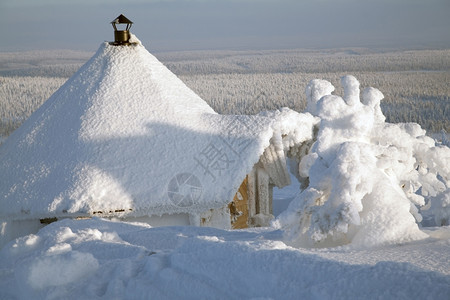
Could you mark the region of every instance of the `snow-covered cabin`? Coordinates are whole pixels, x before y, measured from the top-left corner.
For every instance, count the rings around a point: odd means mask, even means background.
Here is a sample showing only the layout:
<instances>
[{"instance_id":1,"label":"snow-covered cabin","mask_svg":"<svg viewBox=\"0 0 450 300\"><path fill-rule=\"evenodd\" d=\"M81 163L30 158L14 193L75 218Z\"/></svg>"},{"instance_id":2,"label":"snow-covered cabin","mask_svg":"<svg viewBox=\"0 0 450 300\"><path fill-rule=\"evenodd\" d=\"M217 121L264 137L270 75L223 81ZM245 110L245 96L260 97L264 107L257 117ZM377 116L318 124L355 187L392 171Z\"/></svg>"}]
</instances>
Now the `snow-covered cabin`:
<instances>
[{"instance_id":1,"label":"snow-covered cabin","mask_svg":"<svg viewBox=\"0 0 450 300\"><path fill-rule=\"evenodd\" d=\"M282 187L290 183L283 148L272 141L281 140L281 131L274 129L274 118L260 115L220 115L144 48L135 36L131 35L130 44L118 46L107 42L103 43L93 57L58 90L18 129L0 146L0 230L2 243L18 236L38 230L45 223L64 218L105 217L147 222L153 226L168 225L199 225L229 228L266 225L271 217L271 200L272 186Z\"/></svg>"}]
</instances>

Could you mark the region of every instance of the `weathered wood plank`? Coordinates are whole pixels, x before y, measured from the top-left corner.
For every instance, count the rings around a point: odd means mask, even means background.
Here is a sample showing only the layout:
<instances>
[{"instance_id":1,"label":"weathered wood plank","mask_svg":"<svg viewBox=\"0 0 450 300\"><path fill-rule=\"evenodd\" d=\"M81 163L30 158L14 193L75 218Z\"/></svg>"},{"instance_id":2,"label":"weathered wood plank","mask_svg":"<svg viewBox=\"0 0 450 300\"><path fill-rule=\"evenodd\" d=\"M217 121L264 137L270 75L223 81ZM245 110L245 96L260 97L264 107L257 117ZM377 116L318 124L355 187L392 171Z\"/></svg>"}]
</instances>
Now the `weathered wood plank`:
<instances>
[{"instance_id":1,"label":"weathered wood plank","mask_svg":"<svg viewBox=\"0 0 450 300\"><path fill-rule=\"evenodd\" d=\"M234 197L233 202L229 204L231 219L232 229L247 228L248 226L248 220L249 216L248 209L248 175L242 183Z\"/></svg>"}]
</instances>

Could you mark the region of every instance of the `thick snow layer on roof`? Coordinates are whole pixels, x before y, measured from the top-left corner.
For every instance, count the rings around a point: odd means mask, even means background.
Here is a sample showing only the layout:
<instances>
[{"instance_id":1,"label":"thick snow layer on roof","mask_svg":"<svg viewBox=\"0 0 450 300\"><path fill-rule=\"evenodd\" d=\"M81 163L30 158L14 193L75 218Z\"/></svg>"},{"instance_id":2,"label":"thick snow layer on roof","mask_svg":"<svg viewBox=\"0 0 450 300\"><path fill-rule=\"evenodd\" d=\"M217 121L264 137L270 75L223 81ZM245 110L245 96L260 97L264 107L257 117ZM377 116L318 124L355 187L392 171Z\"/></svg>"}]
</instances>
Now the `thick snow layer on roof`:
<instances>
[{"instance_id":1,"label":"thick snow layer on roof","mask_svg":"<svg viewBox=\"0 0 450 300\"><path fill-rule=\"evenodd\" d=\"M245 176L259 159L274 133L272 118L256 116L219 115L152 55L139 42L132 46L114 46L104 43L93 57L15 132L7 139L0 149L0 217L13 219L30 218L115 211L125 214L140 215L184 212L195 213L223 206L230 202Z\"/></svg>"}]
</instances>

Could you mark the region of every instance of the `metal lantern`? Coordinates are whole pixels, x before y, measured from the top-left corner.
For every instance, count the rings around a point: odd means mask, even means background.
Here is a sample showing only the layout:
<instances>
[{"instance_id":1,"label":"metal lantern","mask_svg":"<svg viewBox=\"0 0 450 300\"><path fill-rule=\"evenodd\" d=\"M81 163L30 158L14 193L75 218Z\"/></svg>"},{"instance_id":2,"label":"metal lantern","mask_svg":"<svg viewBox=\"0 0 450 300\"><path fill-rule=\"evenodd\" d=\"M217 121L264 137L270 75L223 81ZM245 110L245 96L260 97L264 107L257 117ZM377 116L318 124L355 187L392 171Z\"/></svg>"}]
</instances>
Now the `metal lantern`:
<instances>
[{"instance_id":1,"label":"metal lantern","mask_svg":"<svg viewBox=\"0 0 450 300\"><path fill-rule=\"evenodd\" d=\"M123 15L122 14L115 19L111 22L111 23L114 29L114 35L115 41L110 44L115 45L130 45L129 41L130 37L130 33L129 30L134 22L131 21ZM125 28L122 30L118 30L117 25L119 24L125 24Z\"/></svg>"}]
</instances>

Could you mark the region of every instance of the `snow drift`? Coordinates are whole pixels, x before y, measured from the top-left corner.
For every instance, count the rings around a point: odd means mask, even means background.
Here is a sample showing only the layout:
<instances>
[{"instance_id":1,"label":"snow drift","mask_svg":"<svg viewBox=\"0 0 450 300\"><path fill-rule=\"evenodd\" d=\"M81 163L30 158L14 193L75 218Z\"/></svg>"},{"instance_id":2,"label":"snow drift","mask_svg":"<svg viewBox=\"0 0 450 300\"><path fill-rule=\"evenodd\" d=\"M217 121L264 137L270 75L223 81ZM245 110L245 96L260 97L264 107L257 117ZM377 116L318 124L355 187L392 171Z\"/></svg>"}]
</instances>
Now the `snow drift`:
<instances>
[{"instance_id":1,"label":"snow drift","mask_svg":"<svg viewBox=\"0 0 450 300\"><path fill-rule=\"evenodd\" d=\"M201 227L167 227L151 228L147 225L115 222L95 218L90 220L63 220L48 225L37 234L20 238L4 247L0 252L0 299L381 299L447 299L450 292L450 256L449 247L450 227L443 227L429 233L435 236L422 242L367 250L349 249L301 249L290 247L282 242L281 232L268 228L264 228L233 231Z\"/></svg>"}]
</instances>

